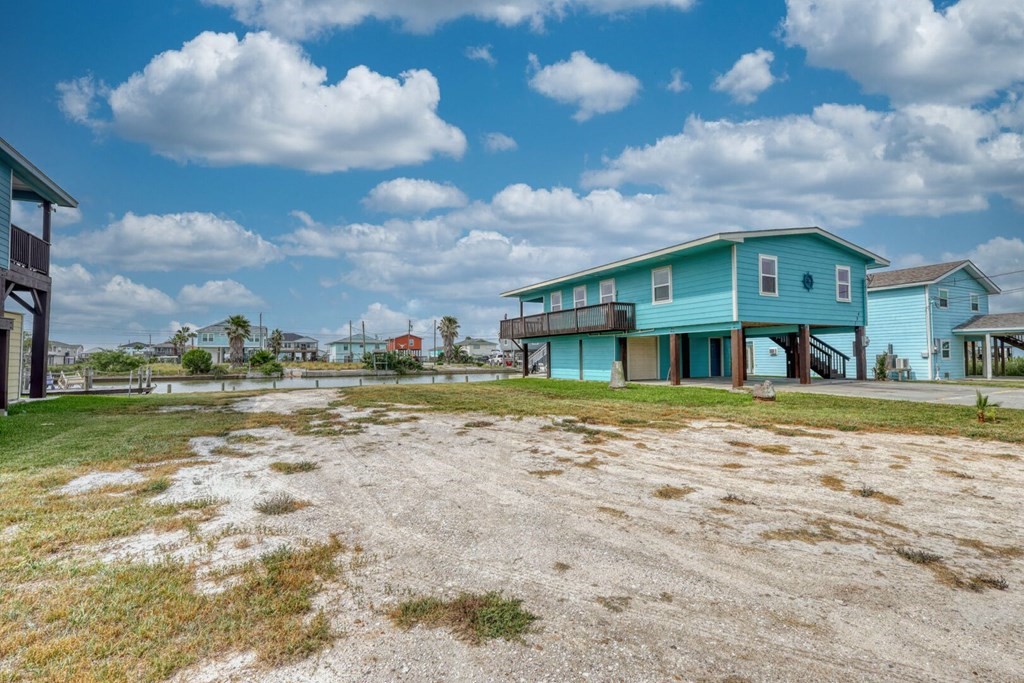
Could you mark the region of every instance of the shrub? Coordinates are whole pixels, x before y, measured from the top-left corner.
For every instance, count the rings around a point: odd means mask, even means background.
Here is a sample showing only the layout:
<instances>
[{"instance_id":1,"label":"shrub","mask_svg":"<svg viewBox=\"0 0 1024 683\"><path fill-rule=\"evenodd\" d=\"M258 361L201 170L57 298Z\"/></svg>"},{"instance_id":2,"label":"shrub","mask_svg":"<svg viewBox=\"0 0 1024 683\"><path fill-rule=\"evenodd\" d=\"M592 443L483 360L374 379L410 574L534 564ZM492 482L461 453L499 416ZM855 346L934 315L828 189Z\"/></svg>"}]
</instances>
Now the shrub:
<instances>
[{"instance_id":1,"label":"shrub","mask_svg":"<svg viewBox=\"0 0 1024 683\"><path fill-rule=\"evenodd\" d=\"M188 351L182 356L182 366L190 375L211 373L212 365L212 357L210 353L203 349L196 348Z\"/></svg>"},{"instance_id":2,"label":"shrub","mask_svg":"<svg viewBox=\"0 0 1024 683\"><path fill-rule=\"evenodd\" d=\"M274 353L268 350L262 350L262 349L252 353L249 358L249 362L253 368L258 368L272 362L276 362L276 357Z\"/></svg>"},{"instance_id":3,"label":"shrub","mask_svg":"<svg viewBox=\"0 0 1024 683\"><path fill-rule=\"evenodd\" d=\"M1024 376L1024 357L1007 358L1006 363L1005 376Z\"/></svg>"},{"instance_id":4,"label":"shrub","mask_svg":"<svg viewBox=\"0 0 1024 683\"><path fill-rule=\"evenodd\" d=\"M400 354L394 351L389 351L381 353L373 354L368 353L363 356L363 367L367 369L375 369L383 363L385 369L393 370L401 375L409 372L421 370L422 366L421 362L415 357L407 354Z\"/></svg>"},{"instance_id":5,"label":"shrub","mask_svg":"<svg viewBox=\"0 0 1024 683\"><path fill-rule=\"evenodd\" d=\"M146 363L146 359L142 356L133 356L123 351L113 350L108 351L98 351L90 355L89 362L92 367L101 372L126 372L137 369Z\"/></svg>"},{"instance_id":6,"label":"shrub","mask_svg":"<svg viewBox=\"0 0 1024 683\"><path fill-rule=\"evenodd\" d=\"M263 365L257 366L264 376L282 375L284 370L283 366L275 360L273 360L262 364Z\"/></svg>"},{"instance_id":7,"label":"shrub","mask_svg":"<svg viewBox=\"0 0 1024 683\"><path fill-rule=\"evenodd\" d=\"M226 364L217 364L211 368L210 372L213 376L218 378L230 374L230 367Z\"/></svg>"},{"instance_id":8,"label":"shrub","mask_svg":"<svg viewBox=\"0 0 1024 683\"><path fill-rule=\"evenodd\" d=\"M876 362L873 370L874 374L874 379L878 381L885 381L887 378L887 354L881 354L876 357Z\"/></svg>"}]
</instances>

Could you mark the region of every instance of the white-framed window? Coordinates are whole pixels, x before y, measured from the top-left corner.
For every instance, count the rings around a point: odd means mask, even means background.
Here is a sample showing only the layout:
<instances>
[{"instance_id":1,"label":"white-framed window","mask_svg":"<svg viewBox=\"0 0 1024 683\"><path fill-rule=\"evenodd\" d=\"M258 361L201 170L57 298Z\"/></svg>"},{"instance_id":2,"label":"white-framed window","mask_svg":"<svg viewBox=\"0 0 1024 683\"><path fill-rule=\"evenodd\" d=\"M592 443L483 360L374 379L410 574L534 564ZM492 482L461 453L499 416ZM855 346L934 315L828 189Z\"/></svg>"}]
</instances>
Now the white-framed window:
<instances>
[{"instance_id":1,"label":"white-framed window","mask_svg":"<svg viewBox=\"0 0 1024 683\"><path fill-rule=\"evenodd\" d=\"M652 303L657 304L668 303L672 301L672 270L671 266L666 266L660 268L652 269L651 273L652 281Z\"/></svg>"},{"instance_id":2,"label":"white-framed window","mask_svg":"<svg viewBox=\"0 0 1024 683\"><path fill-rule=\"evenodd\" d=\"M202 333L200 336L200 342L208 343L212 343L214 340L214 333Z\"/></svg>"},{"instance_id":3,"label":"white-framed window","mask_svg":"<svg viewBox=\"0 0 1024 683\"><path fill-rule=\"evenodd\" d=\"M941 359L951 359L951 344L950 340L941 340L940 345L940 355Z\"/></svg>"},{"instance_id":4,"label":"white-framed window","mask_svg":"<svg viewBox=\"0 0 1024 683\"><path fill-rule=\"evenodd\" d=\"M980 312L980 296L977 294L970 294L970 310L973 312Z\"/></svg>"},{"instance_id":5,"label":"white-framed window","mask_svg":"<svg viewBox=\"0 0 1024 683\"><path fill-rule=\"evenodd\" d=\"M947 289L938 289L938 308L943 309L947 309L949 304L949 294Z\"/></svg>"},{"instance_id":6,"label":"white-framed window","mask_svg":"<svg viewBox=\"0 0 1024 683\"><path fill-rule=\"evenodd\" d=\"M573 298L574 308L581 308L587 306L586 285L582 285L573 288Z\"/></svg>"},{"instance_id":7,"label":"white-framed window","mask_svg":"<svg viewBox=\"0 0 1024 683\"><path fill-rule=\"evenodd\" d=\"M778 296L778 274L777 257L766 255L759 255L759 294L763 296Z\"/></svg>"},{"instance_id":8,"label":"white-framed window","mask_svg":"<svg viewBox=\"0 0 1024 683\"><path fill-rule=\"evenodd\" d=\"M851 302L851 268L848 266L840 266L836 265L836 300L840 302Z\"/></svg>"},{"instance_id":9,"label":"white-framed window","mask_svg":"<svg viewBox=\"0 0 1024 683\"><path fill-rule=\"evenodd\" d=\"M608 280L601 281L599 286L600 300L601 304L613 302L615 299L615 279L610 279Z\"/></svg>"},{"instance_id":10,"label":"white-framed window","mask_svg":"<svg viewBox=\"0 0 1024 683\"><path fill-rule=\"evenodd\" d=\"M562 310L562 291L557 291L550 294L550 311L553 312Z\"/></svg>"}]
</instances>

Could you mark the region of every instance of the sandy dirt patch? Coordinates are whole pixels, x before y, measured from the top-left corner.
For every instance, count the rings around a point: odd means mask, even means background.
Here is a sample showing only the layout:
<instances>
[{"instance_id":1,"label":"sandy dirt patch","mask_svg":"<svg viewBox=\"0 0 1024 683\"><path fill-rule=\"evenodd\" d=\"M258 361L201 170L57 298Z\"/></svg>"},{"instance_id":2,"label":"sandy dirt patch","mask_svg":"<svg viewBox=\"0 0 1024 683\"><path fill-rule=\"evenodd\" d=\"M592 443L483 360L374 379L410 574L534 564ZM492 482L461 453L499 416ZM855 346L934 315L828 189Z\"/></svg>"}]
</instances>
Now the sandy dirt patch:
<instances>
[{"instance_id":1,"label":"sandy dirt patch","mask_svg":"<svg viewBox=\"0 0 1024 683\"><path fill-rule=\"evenodd\" d=\"M247 653L232 653L179 674L177 681L498 680L558 681L775 680L1020 680L1024 638L1024 459L1016 446L959 439L795 429L781 433L700 421L682 430L614 429L622 437L587 444L588 436L554 426L560 419L503 419L480 415L357 411L343 406L333 412L340 418L373 417L359 434L300 436L275 428L192 442L201 465L182 468L158 500L177 501L211 496L222 504L195 536L131 538L108 550L111 557L151 558L167 553L196 559L211 568L255 558L281 544L337 537L360 552L346 554L344 579L317 597L341 636L332 647L306 662L275 670L261 669ZM384 613L406 597L494 591L517 597L541 620L523 643L491 642L475 648L438 629L395 630ZM245 400L245 410L326 407L334 392L291 392ZM291 514L272 516L256 512L255 504L280 492L310 504ZM949 578L1003 577L1009 590L956 588ZM923 549L941 556L942 571L901 558L895 548ZM313 461L319 469L287 476L269 467L277 462ZM216 582L203 578L200 589L217 590Z\"/></svg>"}]
</instances>

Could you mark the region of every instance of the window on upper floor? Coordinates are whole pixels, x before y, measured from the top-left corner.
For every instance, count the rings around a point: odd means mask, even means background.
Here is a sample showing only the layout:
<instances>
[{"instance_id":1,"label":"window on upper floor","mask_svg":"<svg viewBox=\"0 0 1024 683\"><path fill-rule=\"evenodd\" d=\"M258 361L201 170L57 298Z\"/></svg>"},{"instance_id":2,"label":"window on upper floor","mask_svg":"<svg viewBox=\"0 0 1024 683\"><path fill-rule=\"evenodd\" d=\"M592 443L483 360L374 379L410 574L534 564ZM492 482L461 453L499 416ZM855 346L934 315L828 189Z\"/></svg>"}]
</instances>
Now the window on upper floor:
<instances>
[{"instance_id":1,"label":"window on upper floor","mask_svg":"<svg viewBox=\"0 0 1024 683\"><path fill-rule=\"evenodd\" d=\"M212 343L214 340L214 333L202 333L200 336L200 342Z\"/></svg>"},{"instance_id":2,"label":"window on upper floor","mask_svg":"<svg viewBox=\"0 0 1024 683\"><path fill-rule=\"evenodd\" d=\"M937 306L941 309L947 309L949 304L949 294L947 289L938 289L938 301Z\"/></svg>"},{"instance_id":3,"label":"window on upper floor","mask_svg":"<svg viewBox=\"0 0 1024 683\"><path fill-rule=\"evenodd\" d=\"M848 266L836 266L836 300L840 302L851 302L851 268Z\"/></svg>"},{"instance_id":4,"label":"window on upper floor","mask_svg":"<svg viewBox=\"0 0 1024 683\"><path fill-rule=\"evenodd\" d=\"M759 255L759 294L765 296L778 296L778 274L777 257L766 255Z\"/></svg>"},{"instance_id":5,"label":"window on upper floor","mask_svg":"<svg viewBox=\"0 0 1024 683\"><path fill-rule=\"evenodd\" d=\"M613 279L601 281L599 286L600 294L600 302L601 304L613 302L615 299L615 280Z\"/></svg>"},{"instance_id":6,"label":"window on upper floor","mask_svg":"<svg viewBox=\"0 0 1024 683\"><path fill-rule=\"evenodd\" d=\"M550 311L553 312L562 310L562 295L561 291L559 291L550 293Z\"/></svg>"},{"instance_id":7,"label":"window on upper floor","mask_svg":"<svg viewBox=\"0 0 1024 683\"><path fill-rule=\"evenodd\" d=\"M951 342L948 340L942 340L940 344L940 355L942 359L951 359Z\"/></svg>"},{"instance_id":8,"label":"window on upper floor","mask_svg":"<svg viewBox=\"0 0 1024 683\"><path fill-rule=\"evenodd\" d=\"M672 272L671 265L651 270L652 280L652 303L657 304L672 302Z\"/></svg>"},{"instance_id":9,"label":"window on upper floor","mask_svg":"<svg viewBox=\"0 0 1024 683\"><path fill-rule=\"evenodd\" d=\"M573 291L574 308L581 308L587 306L586 287L584 286L576 286Z\"/></svg>"},{"instance_id":10,"label":"window on upper floor","mask_svg":"<svg viewBox=\"0 0 1024 683\"><path fill-rule=\"evenodd\" d=\"M980 296L977 294L970 294L970 310L973 312L980 312Z\"/></svg>"}]
</instances>

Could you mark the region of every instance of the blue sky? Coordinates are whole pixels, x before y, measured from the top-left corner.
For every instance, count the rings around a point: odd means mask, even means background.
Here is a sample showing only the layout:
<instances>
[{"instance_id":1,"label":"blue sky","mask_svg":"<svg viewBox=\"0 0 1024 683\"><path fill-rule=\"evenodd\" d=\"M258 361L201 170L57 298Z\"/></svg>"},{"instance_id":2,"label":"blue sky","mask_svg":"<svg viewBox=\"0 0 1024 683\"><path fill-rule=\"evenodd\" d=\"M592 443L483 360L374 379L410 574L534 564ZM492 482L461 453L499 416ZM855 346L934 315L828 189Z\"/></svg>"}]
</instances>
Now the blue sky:
<instances>
[{"instance_id":1,"label":"blue sky","mask_svg":"<svg viewBox=\"0 0 1024 683\"><path fill-rule=\"evenodd\" d=\"M495 338L498 319L519 309L497 295L503 290L723 230L819 225L889 257L895 268L970 257L1008 293L993 301L995 310L1024 310L1024 0L931 3L927 0L506 0L501 3L470 0L192 0L80 3L39 1L9 7L0 57L7 66L8 105L0 108L0 133L80 201L80 210L58 212L54 237L54 338L91 345L163 338L180 323L201 326L235 313L328 341L361 321L380 336L403 333L409 320L428 339L434 318L455 314L467 334ZM33 227L39 211L22 206L15 221Z\"/></svg>"}]
</instances>

